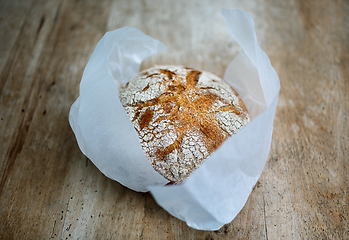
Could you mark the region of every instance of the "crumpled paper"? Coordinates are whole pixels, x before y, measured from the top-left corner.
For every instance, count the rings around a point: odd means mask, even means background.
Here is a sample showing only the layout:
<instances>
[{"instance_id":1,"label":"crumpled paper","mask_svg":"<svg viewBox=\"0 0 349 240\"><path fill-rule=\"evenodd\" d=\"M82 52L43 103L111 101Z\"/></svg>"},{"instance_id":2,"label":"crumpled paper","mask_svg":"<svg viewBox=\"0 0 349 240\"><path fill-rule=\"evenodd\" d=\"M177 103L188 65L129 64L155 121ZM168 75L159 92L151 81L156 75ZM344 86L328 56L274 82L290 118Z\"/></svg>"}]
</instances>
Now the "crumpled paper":
<instances>
[{"instance_id":1,"label":"crumpled paper","mask_svg":"<svg viewBox=\"0 0 349 240\"><path fill-rule=\"evenodd\" d=\"M157 203L174 216L184 221L191 227L203 230L217 230L225 224L231 222L243 207L262 171L270 149L273 125L280 85L278 77L267 56L260 48L255 35L253 19L243 11L237 10L222 9L222 13L226 21L227 27L230 33L242 47L241 51L228 66L224 78L240 95L250 113L252 120L249 124L228 139L181 185L170 185L164 186L168 181L154 170L145 156L139 142L138 136L119 100L118 93L120 84L125 83L138 73L141 62L147 57L166 49L163 44L135 29L126 27L107 33L98 43L85 69L80 86L80 96L72 106L70 112L69 120L81 150L106 176L119 182L130 189L143 192L150 191Z\"/></svg>"}]
</instances>

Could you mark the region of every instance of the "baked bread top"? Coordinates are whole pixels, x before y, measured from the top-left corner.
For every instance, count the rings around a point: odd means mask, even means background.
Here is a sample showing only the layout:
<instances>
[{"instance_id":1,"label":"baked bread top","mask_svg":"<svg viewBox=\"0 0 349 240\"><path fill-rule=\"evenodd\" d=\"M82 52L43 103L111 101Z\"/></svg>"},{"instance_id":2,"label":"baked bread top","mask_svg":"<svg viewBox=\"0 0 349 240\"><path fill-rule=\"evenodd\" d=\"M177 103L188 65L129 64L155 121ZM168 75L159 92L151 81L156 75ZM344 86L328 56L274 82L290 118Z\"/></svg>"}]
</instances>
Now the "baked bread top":
<instances>
[{"instance_id":1,"label":"baked bread top","mask_svg":"<svg viewBox=\"0 0 349 240\"><path fill-rule=\"evenodd\" d=\"M172 182L179 183L186 179L191 173L231 135L248 123L250 119L247 109L235 90L220 78L210 73L180 66L157 66L141 72L126 84L120 87L119 97L139 136L141 145L146 156L156 171Z\"/></svg>"}]
</instances>

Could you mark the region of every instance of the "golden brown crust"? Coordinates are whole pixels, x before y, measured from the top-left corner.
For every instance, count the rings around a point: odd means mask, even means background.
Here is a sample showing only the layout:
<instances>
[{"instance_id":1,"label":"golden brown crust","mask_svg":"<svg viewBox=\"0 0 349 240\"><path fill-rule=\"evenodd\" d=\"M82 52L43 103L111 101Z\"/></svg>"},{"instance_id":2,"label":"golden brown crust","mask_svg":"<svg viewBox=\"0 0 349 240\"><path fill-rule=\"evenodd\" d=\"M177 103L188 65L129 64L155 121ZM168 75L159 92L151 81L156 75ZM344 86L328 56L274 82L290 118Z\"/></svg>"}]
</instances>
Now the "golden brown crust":
<instances>
[{"instance_id":1,"label":"golden brown crust","mask_svg":"<svg viewBox=\"0 0 349 240\"><path fill-rule=\"evenodd\" d=\"M243 103L234 90L222 80L210 73L198 71L193 69L173 66L159 66L140 73L127 84L120 89L120 99L138 133L142 147L147 157L155 169L166 178L173 182L178 183L186 179L190 173L194 170L232 134L249 122L249 115Z\"/></svg>"}]
</instances>

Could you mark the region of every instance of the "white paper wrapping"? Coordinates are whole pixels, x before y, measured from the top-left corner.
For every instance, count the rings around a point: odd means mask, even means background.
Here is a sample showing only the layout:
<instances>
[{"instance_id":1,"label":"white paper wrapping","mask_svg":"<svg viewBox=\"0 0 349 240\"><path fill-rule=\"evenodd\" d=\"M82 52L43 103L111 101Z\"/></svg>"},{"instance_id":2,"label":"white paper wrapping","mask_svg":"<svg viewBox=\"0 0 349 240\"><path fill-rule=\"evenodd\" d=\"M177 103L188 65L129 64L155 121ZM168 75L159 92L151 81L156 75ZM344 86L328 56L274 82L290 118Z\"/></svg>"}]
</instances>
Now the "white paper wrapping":
<instances>
[{"instance_id":1,"label":"white paper wrapping","mask_svg":"<svg viewBox=\"0 0 349 240\"><path fill-rule=\"evenodd\" d=\"M82 152L107 176L136 191L146 191L150 190L158 204L174 216L184 221L193 228L205 230L217 230L225 224L231 222L244 205L264 167L270 148L274 118L280 85L278 77L271 65L267 56L259 47L256 37L252 17L240 10L233 10L223 9L222 13L226 21L229 32L241 46L242 50L227 68L224 79L238 91L246 106L253 120L236 134L227 139L217 151L211 156L181 185L169 186L164 186L168 181L154 170L144 155L136 133L118 98L119 83L125 83L138 73L140 65L143 59L157 52L165 50L164 45L136 29L128 28L122 28L112 32L108 32L99 42L85 69L80 86L80 95L71 108L69 120Z\"/></svg>"},{"instance_id":2,"label":"white paper wrapping","mask_svg":"<svg viewBox=\"0 0 349 240\"><path fill-rule=\"evenodd\" d=\"M138 73L141 62L147 57L166 48L163 44L145 35L139 30L125 27L105 34L96 47L85 69L80 85L80 96L72 106L70 112L69 120L78 142L81 151L108 177L119 182L125 186L134 190L144 192L148 191L148 186L167 183L168 181L155 171L145 156L140 144L138 136L131 122L119 100L118 93L120 83L125 83Z\"/></svg>"}]
</instances>

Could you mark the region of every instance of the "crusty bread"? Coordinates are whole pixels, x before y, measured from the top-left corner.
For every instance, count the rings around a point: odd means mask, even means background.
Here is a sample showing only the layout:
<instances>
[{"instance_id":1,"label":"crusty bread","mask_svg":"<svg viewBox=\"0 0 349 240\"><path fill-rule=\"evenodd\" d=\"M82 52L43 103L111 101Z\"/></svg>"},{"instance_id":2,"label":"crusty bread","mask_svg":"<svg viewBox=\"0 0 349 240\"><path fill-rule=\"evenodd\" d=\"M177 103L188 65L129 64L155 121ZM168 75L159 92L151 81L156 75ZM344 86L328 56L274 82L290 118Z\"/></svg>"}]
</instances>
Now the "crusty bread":
<instances>
[{"instance_id":1,"label":"crusty bread","mask_svg":"<svg viewBox=\"0 0 349 240\"><path fill-rule=\"evenodd\" d=\"M178 66L158 66L141 72L125 85L120 87L119 98L138 133L143 150L155 170L173 183L179 183L186 179L200 164L224 142L227 137L233 134L249 122L250 118L247 110L236 92L224 81L211 73Z\"/></svg>"}]
</instances>

